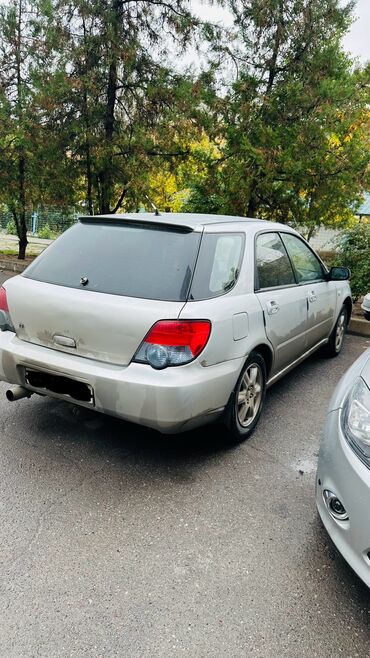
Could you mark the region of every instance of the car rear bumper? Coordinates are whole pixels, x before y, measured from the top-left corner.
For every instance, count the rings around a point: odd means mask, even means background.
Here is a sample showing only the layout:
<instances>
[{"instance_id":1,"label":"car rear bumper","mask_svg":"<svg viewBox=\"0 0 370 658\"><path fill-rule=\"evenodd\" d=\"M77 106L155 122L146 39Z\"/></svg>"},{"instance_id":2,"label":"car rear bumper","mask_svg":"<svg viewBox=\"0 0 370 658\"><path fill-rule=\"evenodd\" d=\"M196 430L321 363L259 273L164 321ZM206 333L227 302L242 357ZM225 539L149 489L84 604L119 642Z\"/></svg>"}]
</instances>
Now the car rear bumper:
<instances>
[{"instance_id":1,"label":"car rear bumper","mask_svg":"<svg viewBox=\"0 0 370 658\"><path fill-rule=\"evenodd\" d=\"M98 411L159 430L163 433L172 433L184 431L212 421L221 415L235 384L244 361L243 359L235 359L204 368L197 360L184 366L162 370L154 370L148 365L132 363L125 367L107 364L69 354L21 341L12 332L1 332L0 337L0 379L11 384L18 384L36 392L43 392L25 383L25 372L26 368L39 370L56 375L61 375L89 384L94 392L94 408ZM79 405L91 407L90 403L79 402L56 393L46 392L50 397L66 399Z\"/></svg>"},{"instance_id":2,"label":"car rear bumper","mask_svg":"<svg viewBox=\"0 0 370 658\"><path fill-rule=\"evenodd\" d=\"M370 497L370 471L358 458L348 444L341 429L340 418L341 408L328 414L320 449L316 483L316 500L319 513L329 535L345 559L362 580L370 587L370 526L369 519ZM348 513L348 521L335 520L329 511L324 499L324 490L332 491L341 501Z\"/></svg>"}]
</instances>

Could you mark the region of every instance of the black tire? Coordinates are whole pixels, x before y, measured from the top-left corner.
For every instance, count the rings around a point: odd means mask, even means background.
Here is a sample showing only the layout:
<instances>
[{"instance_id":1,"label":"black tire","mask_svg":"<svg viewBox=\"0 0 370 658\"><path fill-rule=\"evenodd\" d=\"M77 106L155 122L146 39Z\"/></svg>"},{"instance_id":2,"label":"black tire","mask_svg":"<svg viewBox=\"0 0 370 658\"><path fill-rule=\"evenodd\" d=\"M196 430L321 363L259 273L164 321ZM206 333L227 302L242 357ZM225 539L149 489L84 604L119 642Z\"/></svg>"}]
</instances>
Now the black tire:
<instances>
[{"instance_id":1,"label":"black tire","mask_svg":"<svg viewBox=\"0 0 370 658\"><path fill-rule=\"evenodd\" d=\"M266 392L266 365L262 356L257 352L252 352L249 356L241 372L236 385L231 395L225 412L223 421L228 430L226 439L229 444L237 444L249 438L253 432L257 424L262 411ZM239 397L241 393L245 393L245 402L240 403ZM247 412L243 423L241 419L245 410ZM257 386L261 387L258 392ZM255 374L255 381L252 380ZM250 383L248 387L248 379Z\"/></svg>"},{"instance_id":2,"label":"black tire","mask_svg":"<svg viewBox=\"0 0 370 658\"><path fill-rule=\"evenodd\" d=\"M348 323L348 314L346 306L343 306L340 312L335 325L331 334L329 340L327 344L324 348L324 355L330 358L339 356L343 346L344 338ZM338 335L340 332L340 336Z\"/></svg>"}]
</instances>

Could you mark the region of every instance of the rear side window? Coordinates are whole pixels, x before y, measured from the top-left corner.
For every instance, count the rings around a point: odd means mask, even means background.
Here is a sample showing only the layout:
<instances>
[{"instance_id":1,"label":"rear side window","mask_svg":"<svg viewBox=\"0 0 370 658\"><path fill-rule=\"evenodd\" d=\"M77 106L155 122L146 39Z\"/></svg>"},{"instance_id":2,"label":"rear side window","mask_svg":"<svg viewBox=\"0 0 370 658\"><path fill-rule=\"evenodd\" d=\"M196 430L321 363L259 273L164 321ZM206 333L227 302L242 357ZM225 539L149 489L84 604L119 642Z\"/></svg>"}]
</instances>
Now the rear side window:
<instances>
[{"instance_id":1,"label":"rear side window","mask_svg":"<svg viewBox=\"0 0 370 658\"><path fill-rule=\"evenodd\" d=\"M244 235L236 233L218 233L216 234L204 233L201 244L199 256L192 286L190 298L194 300L208 299L222 295L232 289L238 279L244 246Z\"/></svg>"},{"instance_id":2,"label":"rear side window","mask_svg":"<svg viewBox=\"0 0 370 658\"><path fill-rule=\"evenodd\" d=\"M259 289L270 288L280 286L295 284L295 279L291 264L284 246L281 239L277 233L267 233L258 235L256 242L257 278L258 276L257 287Z\"/></svg>"},{"instance_id":3,"label":"rear side window","mask_svg":"<svg viewBox=\"0 0 370 658\"><path fill-rule=\"evenodd\" d=\"M96 223L92 222L78 222L50 246L23 274L26 278L63 286L119 295L167 301L184 301L188 298L189 289L199 248L200 233L184 230L175 230L157 225L153 226L135 223ZM84 287L81 282L84 276L88 281Z\"/></svg>"}]
</instances>

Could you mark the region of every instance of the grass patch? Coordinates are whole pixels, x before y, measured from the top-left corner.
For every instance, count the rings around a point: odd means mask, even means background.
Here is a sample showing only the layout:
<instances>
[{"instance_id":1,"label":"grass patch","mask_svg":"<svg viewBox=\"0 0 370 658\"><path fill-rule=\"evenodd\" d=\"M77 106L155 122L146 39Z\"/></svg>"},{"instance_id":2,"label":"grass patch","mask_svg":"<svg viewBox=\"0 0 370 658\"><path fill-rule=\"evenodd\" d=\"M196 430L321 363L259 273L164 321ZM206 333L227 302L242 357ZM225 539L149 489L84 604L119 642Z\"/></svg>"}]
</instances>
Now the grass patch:
<instances>
[{"instance_id":1,"label":"grass patch","mask_svg":"<svg viewBox=\"0 0 370 658\"><path fill-rule=\"evenodd\" d=\"M12 261L17 260L18 260L18 250L8 249L0 249L0 259L7 261L6 260ZM31 252L27 252L25 261L19 261L20 263L24 262L28 263L30 262L39 255Z\"/></svg>"},{"instance_id":2,"label":"grass patch","mask_svg":"<svg viewBox=\"0 0 370 658\"><path fill-rule=\"evenodd\" d=\"M18 254L18 250L10 249L0 249L0 255L15 256L19 255Z\"/></svg>"}]
</instances>

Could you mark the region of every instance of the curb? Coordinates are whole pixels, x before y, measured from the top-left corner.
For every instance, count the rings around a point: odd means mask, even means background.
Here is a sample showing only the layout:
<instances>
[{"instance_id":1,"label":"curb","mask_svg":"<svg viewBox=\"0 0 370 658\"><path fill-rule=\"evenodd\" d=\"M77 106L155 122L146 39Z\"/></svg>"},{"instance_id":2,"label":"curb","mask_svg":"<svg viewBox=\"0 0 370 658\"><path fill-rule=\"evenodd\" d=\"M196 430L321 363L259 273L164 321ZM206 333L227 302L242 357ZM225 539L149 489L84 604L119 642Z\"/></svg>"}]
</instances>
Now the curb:
<instances>
[{"instance_id":1,"label":"curb","mask_svg":"<svg viewBox=\"0 0 370 658\"><path fill-rule=\"evenodd\" d=\"M10 260L1 260L0 258L0 270L5 270L20 273L24 271L29 264L29 262L25 263L18 262Z\"/></svg>"},{"instance_id":2,"label":"curb","mask_svg":"<svg viewBox=\"0 0 370 658\"><path fill-rule=\"evenodd\" d=\"M357 318L351 318L348 329L348 333L359 336L368 337L370 338L370 322L365 319Z\"/></svg>"}]
</instances>

